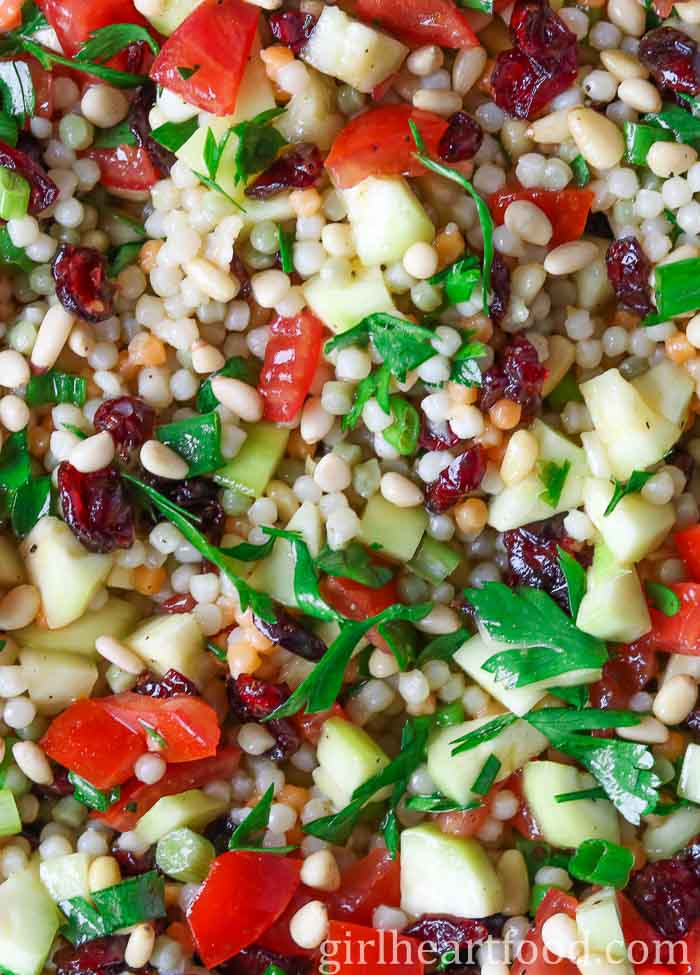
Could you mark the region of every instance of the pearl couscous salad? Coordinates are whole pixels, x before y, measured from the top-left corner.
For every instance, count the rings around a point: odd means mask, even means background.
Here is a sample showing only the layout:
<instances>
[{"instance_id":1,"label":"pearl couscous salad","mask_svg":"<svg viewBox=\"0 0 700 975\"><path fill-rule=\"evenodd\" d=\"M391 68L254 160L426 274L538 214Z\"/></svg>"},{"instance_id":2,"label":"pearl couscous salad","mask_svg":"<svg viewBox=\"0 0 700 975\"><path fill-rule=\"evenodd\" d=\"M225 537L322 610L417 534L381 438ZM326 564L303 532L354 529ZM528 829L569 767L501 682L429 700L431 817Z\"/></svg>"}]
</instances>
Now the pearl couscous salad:
<instances>
[{"instance_id":1,"label":"pearl couscous salad","mask_svg":"<svg viewBox=\"0 0 700 975\"><path fill-rule=\"evenodd\" d=\"M700 975L700 0L255 0L1 0L0 10L0 975Z\"/></svg>"}]
</instances>

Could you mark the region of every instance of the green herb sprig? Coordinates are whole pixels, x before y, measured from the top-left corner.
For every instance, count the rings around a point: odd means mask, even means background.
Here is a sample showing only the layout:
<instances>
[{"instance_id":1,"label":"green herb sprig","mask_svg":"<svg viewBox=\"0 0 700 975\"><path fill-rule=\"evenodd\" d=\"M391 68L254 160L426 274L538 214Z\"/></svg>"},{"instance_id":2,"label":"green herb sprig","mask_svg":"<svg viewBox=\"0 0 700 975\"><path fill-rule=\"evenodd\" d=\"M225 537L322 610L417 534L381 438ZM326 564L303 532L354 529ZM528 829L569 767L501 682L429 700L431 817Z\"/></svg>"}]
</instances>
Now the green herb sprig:
<instances>
[{"instance_id":1,"label":"green herb sprig","mask_svg":"<svg viewBox=\"0 0 700 975\"><path fill-rule=\"evenodd\" d=\"M646 483L653 475L653 473L639 470L634 470L631 474L628 482L623 482L616 479L614 482L614 490L610 500L604 512L604 516L608 516L612 513L623 498L631 494L639 493Z\"/></svg>"},{"instance_id":2,"label":"green herb sprig","mask_svg":"<svg viewBox=\"0 0 700 975\"><path fill-rule=\"evenodd\" d=\"M234 830L229 841L229 850L239 850L256 851L279 855L284 855L293 851L298 848L292 844L278 847L261 847L261 834L268 826L275 788L271 785L241 823Z\"/></svg>"}]
</instances>

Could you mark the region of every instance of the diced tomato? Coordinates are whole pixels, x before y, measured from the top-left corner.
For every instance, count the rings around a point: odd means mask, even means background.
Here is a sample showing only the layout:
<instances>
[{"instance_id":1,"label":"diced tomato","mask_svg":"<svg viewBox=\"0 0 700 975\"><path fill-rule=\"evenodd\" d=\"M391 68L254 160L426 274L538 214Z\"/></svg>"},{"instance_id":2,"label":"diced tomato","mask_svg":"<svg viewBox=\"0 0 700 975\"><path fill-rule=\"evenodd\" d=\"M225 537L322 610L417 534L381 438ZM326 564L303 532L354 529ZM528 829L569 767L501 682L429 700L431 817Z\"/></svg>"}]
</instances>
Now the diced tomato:
<instances>
[{"instance_id":1,"label":"diced tomato","mask_svg":"<svg viewBox=\"0 0 700 975\"><path fill-rule=\"evenodd\" d=\"M652 630L633 645L653 650L690 655L700 655L700 583L678 583L668 586L680 598L681 608L674 616L667 616L653 607L648 607L652 625Z\"/></svg>"},{"instance_id":2,"label":"diced tomato","mask_svg":"<svg viewBox=\"0 0 700 975\"><path fill-rule=\"evenodd\" d=\"M76 701L53 720L41 742L42 746L49 757L75 772L100 789L108 789L123 783L133 775L134 762L145 750L144 735L126 725L105 709L99 699Z\"/></svg>"},{"instance_id":3,"label":"diced tomato","mask_svg":"<svg viewBox=\"0 0 700 975\"><path fill-rule=\"evenodd\" d=\"M39 5L56 33L66 55L74 56L92 32L114 23L148 25L145 19L136 9L132 0L39 0Z\"/></svg>"},{"instance_id":4,"label":"diced tomato","mask_svg":"<svg viewBox=\"0 0 700 975\"><path fill-rule=\"evenodd\" d=\"M113 191L146 192L162 177L160 171L156 168L144 148L123 145L115 148L89 150L83 155L96 161L100 169L102 185Z\"/></svg>"},{"instance_id":5,"label":"diced tomato","mask_svg":"<svg viewBox=\"0 0 700 975\"><path fill-rule=\"evenodd\" d=\"M323 947L323 958L333 965L333 971L338 975L423 975L425 965L421 959L420 942L413 938L397 935L395 931L381 930L341 921L330 921L328 935Z\"/></svg>"},{"instance_id":6,"label":"diced tomato","mask_svg":"<svg viewBox=\"0 0 700 975\"><path fill-rule=\"evenodd\" d=\"M390 32L411 46L428 45L432 44L454 49L479 45L479 41L468 22L451 0L358 0L356 7L357 14L366 21L378 23Z\"/></svg>"},{"instance_id":7,"label":"diced tomato","mask_svg":"<svg viewBox=\"0 0 700 975\"><path fill-rule=\"evenodd\" d=\"M316 745L320 739L323 725L325 721L332 717L346 718L345 711L339 703L335 702L330 710L322 712L310 713L298 712L292 719L305 739L312 744Z\"/></svg>"},{"instance_id":8,"label":"diced tomato","mask_svg":"<svg viewBox=\"0 0 700 975\"><path fill-rule=\"evenodd\" d=\"M221 855L215 859L199 895L188 910L187 918L202 961L207 968L212 968L224 962L258 939L283 912L291 900L300 883L301 861L262 852L235 851Z\"/></svg>"},{"instance_id":9,"label":"diced tomato","mask_svg":"<svg viewBox=\"0 0 700 975\"><path fill-rule=\"evenodd\" d=\"M694 525L694 526L675 533L674 538L677 550L680 556L685 563L693 579L700 582L700 525Z\"/></svg>"},{"instance_id":10,"label":"diced tomato","mask_svg":"<svg viewBox=\"0 0 700 975\"><path fill-rule=\"evenodd\" d=\"M121 789L120 799L105 812L98 812L91 814L113 829L123 832L131 830L135 827L136 823L160 798L196 788L201 788L213 780L230 779L238 765L240 757L240 748L228 747L220 750L215 757L201 759L186 763L169 765L164 775L157 783L150 785L134 779Z\"/></svg>"},{"instance_id":11,"label":"diced tomato","mask_svg":"<svg viewBox=\"0 0 700 975\"><path fill-rule=\"evenodd\" d=\"M222 0L218 3L206 0L194 10L168 39L151 67L150 77L160 85L179 94L186 102L217 115L228 115L234 113L240 83L249 58L259 19L259 8L242 0ZM183 78L181 68L194 69L189 77Z\"/></svg>"},{"instance_id":12,"label":"diced tomato","mask_svg":"<svg viewBox=\"0 0 700 975\"><path fill-rule=\"evenodd\" d=\"M322 595L331 606L347 618L353 620L364 620L381 612L390 606L401 601L396 582L392 579L382 587L374 589L348 579L328 576L321 581L320 588Z\"/></svg>"},{"instance_id":13,"label":"diced tomato","mask_svg":"<svg viewBox=\"0 0 700 975\"><path fill-rule=\"evenodd\" d=\"M260 378L259 390L264 402L264 418L274 422L287 422L293 420L301 409L311 386L320 359L324 332L324 327L321 321L309 311L303 311L292 318L275 318L270 327L270 338L266 347L264 363Z\"/></svg>"},{"instance_id":14,"label":"diced tomato","mask_svg":"<svg viewBox=\"0 0 700 975\"><path fill-rule=\"evenodd\" d=\"M441 831L445 833L465 837L471 836L478 832L484 824L489 814L488 806L484 804L471 810L442 813L437 816L436 821Z\"/></svg>"},{"instance_id":15,"label":"diced tomato","mask_svg":"<svg viewBox=\"0 0 700 975\"><path fill-rule=\"evenodd\" d=\"M674 947L641 915L633 904L623 893L618 891L616 896L618 905L622 930L625 942L629 949L630 959L638 975L651 975L647 970L651 967L656 968L657 964L665 965L670 959L669 953ZM662 975L658 971L653 975ZM652 967L649 962L655 963Z\"/></svg>"},{"instance_id":16,"label":"diced tomato","mask_svg":"<svg viewBox=\"0 0 700 975\"><path fill-rule=\"evenodd\" d=\"M587 189L568 188L560 191L554 191L542 189L527 189L517 186L506 186L490 195L488 204L496 225L503 225L506 208L515 200L524 200L532 202L544 212L552 224L553 233L549 246L551 248L567 242L577 240L582 236L594 197L593 192Z\"/></svg>"},{"instance_id":17,"label":"diced tomato","mask_svg":"<svg viewBox=\"0 0 700 975\"><path fill-rule=\"evenodd\" d=\"M340 889L329 896L328 903L329 917L338 920L348 920L358 924L371 925L374 909L382 904L391 905L398 905L400 901L400 867L398 858L392 859L391 855L386 849L374 849L361 859L353 863L342 872L342 879Z\"/></svg>"},{"instance_id":18,"label":"diced tomato","mask_svg":"<svg viewBox=\"0 0 700 975\"><path fill-rule=\"evenodd\" d=\"M134 731L149 735L148 729L152 729L150 737L160 736L166 743L158 753L168 762L187 762L215 755L221 734L217 715L213 708L201 698L183 695L165 699L158 699L130 692L127 692L98 700L105 710Z\"/></svg>"},{"instance_id":19,"label":"diced tomato","mask_svg":"<svg viewBox=\"0 0 700 975\"><path fill-rule=\"evenodd\" d=\"M54 110L54 83L57 77L54 73L43 68L34 57L24 57L29 65L35 92L35 109L34 114L43 118L52 118Z\"/></svg>"},{"instance_id":20,"label":"diced tomato","mask_svg":"<svg viewBox=\"0 0 700 975\"><path fill-rule=\"evenodd\" d=\"M21 11L24 4L25 0L0 0L0 31L9 31L19 27L22 21Z\"/></svg>"},{"instance_id":21,"label":"diced tomato","mask_svg":"<svg viewBox=\"0 0 700 975\"><path fill-rule=\"evenodd\" d=\"M527 936L522 960L517 958L511 970L511 975L577 975L578 969L573 962L563 958L553 960L551 953L545 952L541 931L546 920L558 913L563 913L575 918L577 903L576 899L560 890L552 888L546 894L537 911L534 924Z\"/></svg>"},{"instance_id":22,"label":"diced tomato","mask_svg":"<svg viewBox=\"0 0 700 975\"><path fill-rule=\"evenodd\" d=\"M414 157L415 148L408 122L413 119L423 136L429 155L436 156L438 144L447 127L447 121L434 113L420 110L404 104L380 106L369 110L351 120L336 137L325 163L335 185L341 188L349 188L369 176L419 176L425 169Z\"/></svg>"}]
</instances>

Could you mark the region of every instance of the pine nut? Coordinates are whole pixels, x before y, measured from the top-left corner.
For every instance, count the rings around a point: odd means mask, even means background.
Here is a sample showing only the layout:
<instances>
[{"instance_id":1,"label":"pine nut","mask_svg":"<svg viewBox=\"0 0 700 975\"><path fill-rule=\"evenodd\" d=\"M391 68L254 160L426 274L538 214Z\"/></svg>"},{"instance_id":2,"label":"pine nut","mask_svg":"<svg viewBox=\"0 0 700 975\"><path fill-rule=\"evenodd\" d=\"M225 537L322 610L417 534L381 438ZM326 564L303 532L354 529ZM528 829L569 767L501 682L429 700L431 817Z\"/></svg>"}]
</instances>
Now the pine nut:
<instances>
[{"instance_id":1,"label":"pine nut","mask_svg":"<svg viewBox=\"0 0 700 975\"><path fill-rule=\"evenodd\" d=\"M157 476L173 480L181 480L185 478L189 469L187 462L168 446L156 440L150 440L143 444L140 453L140 460L146 470Z\"/></svg>"},{"instance_id":2,"label":"pine nut","mask_svg":"<svg viewBox=\"0 0 700 975\"><path fill-rule=\"evenodd\" d=\"M693 24L700 24L700 0L688 0L688 2L682 2L674 4L674 9L683 22Z\"/></svg>"},{"instance_id":3,"label":"pine nut","mask_svg":"<svg viewBox=\"0 0 700 975\"><path fill-rule=\"evenodd\" d=\"M341 882L340 870L333 854L330 850L323 849L317 851L306 858L303 862L301 870L301 877L302 883L311 888L331 892L339 889Z\"/></svg>"},{"instance_id":4,"label":"pine nut","mask_svg":"<svg viewBox=\"0 0 700 975\"><path fill-rule=\"evenodd\" d=\"M289 923L290 934L295 943L305 949L315 949L325 940L328 930L328 911L326 905L322 902L317 900L309 902L294 914Z\"/></svg>"},{"instance_id":5,"label":"pine nut","mask_svg":"<svg viewBox=\"0 0 700 975\"><path fill-rule=\"evenodd\" d=\"M0 630L13 631L27 626L35 619L40 608L40 599L38 591L33 585L24 584L11 589L0 601Z\"/></svg>"},{"instance_id":6,"label":"pine nut","mask_svg":"<svg viewBox=\"0 0 700 975\"><path fill-rule=\"evenodd\" d=\"M424 77L432 74L442 66L444 60L444 56L441 48L435 45L427 45L413 50L406 60L406 66L411 73L418 77Z\"/></svg>"},{"instance_id":7,"label":"pine nut","mask_svg":"<svg viewBox=\"0 0 700 975\"><path fill-rule=\"evenodd\" d=\"M532 202L524 200L515 200L507 207L504 217L505 226L514 234L527 242L541 246L546 246L551 239L553 231L552 224L544 212Z\"/></svg>"},{"instance_id":8,"label":"pine nut","mask_svg":"<svg viewBox=\"0 0 700 975\"><path fill-rule=\"evenodd\" d=\"M581 945L578 939L578 930L574 919L563 913L558 913L553 915L544 922L541 932L543 943L549 951L561 958L567 958L574 962L581 952Z\"/></svg>"},{"instance_id":9,"label":"pine nut","mask_svg":"<svg viewBox=\"0 0 700 975\"><path fill-rule=\"evenodd\" d=\"M240 288L240 284L234 277L211 262L203 258L197 258L187 262L184 267L188 275L202 292L213 300L227 303L235 298Z\"/></svg>"},{"instance_id":10,"label":"pine nut","mask_svg":"<svg viewBox=\"0 0 700 975\"><path fill-rule=\"evenodd\" d=\"M130 649L116 639L106 634L97 638L95 642L95 648L100 655L127 673L137 675L145 670L146 666L139 656Z\"/></svg>"},{"instance_id":11,"label":"pine nut","mask_svg":"<svg viewBox=\"0 0 700 975\"><path fill-rule=\"evenodd\" d=\"M635 56L628 52L615 49L601 51L600 56L601 61L607 70L620 82L633 79L646 79L649 75L648 71Z\"/></svg>"},{"instance_id":12,"label":"pine nut","mask_svg":"<svg viewBox=\"0 0 700 975\"><path fill-rule=\"evenodd\" d=\"M513 485L521 482L534 468L539 452L539 444L533 434L525 430L518 430L511 436L502 459L500 475L506 485Z\"/></svg>"},{"instance_id":13,"label":"pine nut","mask_svg":"<svg viewBox=\"0 0 700 975\"><path fill-rule=\"evenodd\" d=\"M591 108L577 107L569 110L568 123L570 132L580 152L589 164L598 169L609 169L618 164L624 154L625 146L621 131L614 122Z\"/></svg>"},{"instance_id":14,"label":"pine nut","mask_svg":"<svg viewBox=\"0 0 700 975\"><path fill-rule=\"evenodd\" d=\"M527 868L524 858L521 852L515 849L505 850L497 863L497 873L501 882L506 898L502 911L506 916L515 916L527 914L530 897L530 887Z\"/></svg>"},{"instance_id":15,"label":"pine nut","mask_svg":"<svg viewBox=\"0 0 700 975\"><path fill-rule=\"evenodd\" d=\"M463 96L467 94L480 78L486 65L487 53L483 47L477 46L460 50L455 59L452 72L452 89Z\"/></svg>"},{"instance_id":16,"label":"pine nut","mask_svg":"<svg viewBox=\"0 0 700 975\"><path fill-rule=\"evenodd\" d=\"M151 957L155 943L155 931L153 925L149 923L141 923L132 929L124 953L124 961L127 967L134 969L142 968L147 964Z\"/></svg>"},{"instance_id":17,"label":"pine nut","mask_svg":"<svg viewBox=\"0 0 700 975\"><path fill-rule=\"evenodd\" d=\"M192 367L196 373L203 374L214 372L222 368L225 363L225 359L223 355L217 348L206 342L202 341L198 341L191 347Z\"/></svg>"},{"instance_id":18,"label":"pine nut","mask_svg":"<svg viewBox=\"0 0 700 975\"><path fill-rule=\"evenodd\" d=\"M51 785L54 779L54 775L46 755L39 745L30 741L21 741L15 743L12 748L13 757L20 770L33 782L40 785Z\"/></svg>"},{"instance_id":19,"label":"pine nut","mask_svg":"<svg viewBox=\"0 0 700 975\"><path fill-rule=\"evenodd\" d=\"M21 385L25 384L30 378L30 370L27 360L18 352L12 349L6 349L0 352L0 385L10 389L14 389Z\"/></svg>"},{"instance_id":20,"label":"pine nut","mask_svg":"<svg viewBox=\"0 0 700 975\"><path fill-rule=\"evenodd\" d=\"M583 269L589 265L598 255L598 249L597 245L589 241L580 240L560 245L552 250L545 259L544 267L548 274L555 276L567 275Z\"/></svg>"},{"instance_id":21,"label":"pine nut","mask_svg":"<svg viewBox=\"0 0 700 975\"><path fill-rule=\"evenodd\" d=\"M426 633L436 635L441 635L454 632L459 629L460 623L459 618L453 609L443 604L435 604L430 612L421 620L415 623L416 628Z\"/></svg>"},{"instance_id":22,"label":"pine nut","mask_svg":"<svg viewBox=\"0 0 700 975\"><path fill-rule=\"evenodd\" d=\"M646 162L648 167L655 175L664 178L685 173L696 161L698 157L696 150L689 145L667 142L655 142L648 151Z\"/></svg>"},{"instance_id":23,"label":"pine nut","mask_svg":"<svg viewBox=\"0 0 700 975\"><path fill-rule=\"evenodd\" d=\"M104 855L96 857L90 865L88 873L88 882L90 891L95 892L113 886L121 881L121 873L118 861L112 856Z\"/></svg>"},{"instance_id":24,"label":"pine nut","mask_svg":"<svg viewBox=\"0 0 700 975\"><path fill-rule=\"evenodd\" d=\"M448 117L461 109L462 105L462 97L458 92L436 89L419 89L413 96L412 102L415 107L422 110L430 111L443 116Z\"/></svg>"},{"instance_id":25,"label":"pine nut","mask_svg":"<svg viewBox=\"0 0 700 975\"><path fill-rule=\"evenodd\" d=\"M102 431L83 440L74 447L70 454L69 459L70 464L82 473L91 473L107 467L113 459L115 452L115 446L111 434L106 431Z\"/></svg>"},{"instance_id":26,"label":"pine nut","mask_svg":"<svg viewBox=\"0 0 700 975\"><path fill-rule=\"evenodd\" d=\"M423 504L423 494L417 485L401 474L390 472L383 475L380 482L380 490L383 497L391 503L400 508L412 508Z\"/></svg>"},{"instance_id":27,"label":"pine nut","mask_svg":"<svg viewBox=\"0 0 700 975\"><path fill-rule=\"evenodd\" d=\"M76 318L67 312L61 305L54 305L48 309L39 329L33 348L31 356L31 362L37 369L49 369L54 365L67 341Z\"/></svg>"},{"instance_id":28,"label":"pine nut","mask_svg":"<svg viewBox=\"0 0 700 975\"><path fill-rule=\"evenodd\" d=\"M665 725L670 726L679 724L684 721L695 706L698 694L698 687L695 681L689 676L685 674L677 674L661 687L654 700L652 708L654 715Z\"/></svg>"},{"instance_id":29,"label":"pine nut","mask_svg":"<svg viewBox=\"0 0 700 975\"><path fill-rule=\"evenodd\" d=\"M662 99L658 90L651 82L636 78L627 80L621 82L618 88L618 96L620 100L634 109L641 112L658 112L662 106Z\"/></svg>"},{"instance_id":30,"label":"pine nut","mask_svg":"<svg viewBox=\"0 0 700 975\"><path fill-rule=\"evenodd\" d=\"M549 114L532 122L527 131L529 138L538 143L557 144L569 138L568 110L564 109Z\"/></svg>"},{"instance_id":31,"label":"pine nut","mask_svg":"<svg viewBox=\"0 0 700 975\"><path fill-rule=\"evenodd\" d=\"M227 408L246 422L257 422L262 418L263 410L263 401L258 391L248 384L232 377L217 376L212 379L212 390L217 399Z\"/></svg>"},{"instance_id":32,"label":"pine nut","mask_svg":"<svg viewBox=\"0 0 700 975\"><path fill-rule=\"evenodd\" d=\"M642 5L635 0L609 0L607 8L608 19L625 33L634 37L641 37L646 29L646 12Z\"/></svg>"},{"instance_id":33,"label":"pine nut","mask_svg":"<svg viewBox=\"0 0 700 975\"><path fill-rule=\"evenodd\" d=\"M654 717L648 716L641 720L639 724L633 726L618 728L617 733L619 737L628 740L646 744L663 744L669 739L669 729Z\"/></svg>"}]
</instances>

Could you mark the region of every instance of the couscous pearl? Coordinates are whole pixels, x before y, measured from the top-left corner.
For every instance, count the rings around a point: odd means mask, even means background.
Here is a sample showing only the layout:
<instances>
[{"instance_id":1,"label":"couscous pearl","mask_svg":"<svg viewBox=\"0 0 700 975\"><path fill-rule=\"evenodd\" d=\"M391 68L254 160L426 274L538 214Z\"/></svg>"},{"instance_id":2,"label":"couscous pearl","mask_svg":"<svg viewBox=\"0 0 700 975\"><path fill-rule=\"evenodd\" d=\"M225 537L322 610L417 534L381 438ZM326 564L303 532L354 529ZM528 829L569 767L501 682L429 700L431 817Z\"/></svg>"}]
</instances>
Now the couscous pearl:
<instances>
[{"instance_id":1,"label":"couscous pearl","mask_svg":"<svg viewBox=\"0 0 700 975\"><path fill-rule=\"evenodd\" d=\"M139 757L134 764L134 774L137 779L146 784L154 784L162 779L165 773L167 767L165 762L160 756L153 754L146 754Z\"/></svg>"},{"instance_id":2,"label":"couscous pearl","mask_svg":"<svg viewBox=\"0 0 700 975\"><path fill-rule=\"evenodd\" d=\"M419 280L428 278L436 273L438 265L438 254L434 247L430 244L422 242L416 242L410 246L403 256L403 265L407 273Z\"/></svg>"},{"instance_id":3,"label":"couscous pearl","mask_svg":"<svg viewBox=\"0 0 700 975\"><path fill-rule=\"evenodd\" d=\"M125 119L130 104L122 91L105 85L93 85L88 88L83 95L81 102L81 110L84 117L98 128L110 128Z\"/></svg>"}]
</instances>

